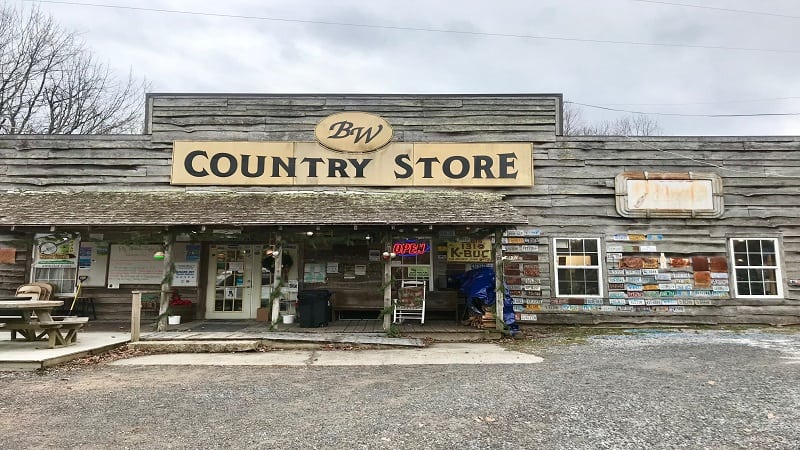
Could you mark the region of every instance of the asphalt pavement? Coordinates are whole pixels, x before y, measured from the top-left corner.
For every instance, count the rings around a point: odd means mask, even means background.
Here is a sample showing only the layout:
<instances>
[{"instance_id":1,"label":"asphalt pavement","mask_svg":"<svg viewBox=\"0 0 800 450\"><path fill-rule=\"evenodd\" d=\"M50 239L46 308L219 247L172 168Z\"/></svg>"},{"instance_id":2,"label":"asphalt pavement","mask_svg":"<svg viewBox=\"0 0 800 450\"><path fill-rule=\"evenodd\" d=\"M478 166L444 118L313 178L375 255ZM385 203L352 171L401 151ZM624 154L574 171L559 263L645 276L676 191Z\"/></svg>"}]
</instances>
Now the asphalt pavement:
<instances>
[{"instance_id":1,"label":"asphalt pavement","mask_svg":"<svg viewBox=\"0 0 800 450\"><path fill-rule=\"evenodd\" d=\"M509 349L541 357L541 363L521 364L305 365L152 365L134 364L69 366L40 373L0 373L0 447L11 449L42 448L123 449L204 448L441 449L584 449L702 448L717 449L800 449L800 333L769 329L746 331L707 330L699 331L634 330L601 336L544 336L507 343ZM348 350L354 354L374 350Z\"/></svg>"}]
</instances>

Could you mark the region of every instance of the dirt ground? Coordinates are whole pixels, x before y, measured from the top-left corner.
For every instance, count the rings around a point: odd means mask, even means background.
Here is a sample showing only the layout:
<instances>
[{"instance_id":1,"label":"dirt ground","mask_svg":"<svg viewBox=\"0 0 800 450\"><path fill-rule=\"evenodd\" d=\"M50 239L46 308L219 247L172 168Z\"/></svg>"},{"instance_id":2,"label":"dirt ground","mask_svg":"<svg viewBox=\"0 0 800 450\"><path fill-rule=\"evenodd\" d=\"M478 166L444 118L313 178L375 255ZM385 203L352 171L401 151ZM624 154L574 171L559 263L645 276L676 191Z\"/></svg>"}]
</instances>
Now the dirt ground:
<instances>
[{"instance_id":1,"label":"dirt ground","mask_svg":"<svg viewBox=\"0 0 800 450\"><path fill-rule=\"evenodd\" d=\"M135 358L136 354L124 348L99 358L79 361L40 373L0 373L0 447L5 448L307 448L564 448L700 448L723 449L746 448L795 449L800 441L800 333L775 329L707 330L626 329L594 334L581 329L561 334L541 329L539 335L508 341L504 345L544 357L543 363L522 366L496 365L333 367L182 366L113 366L105 363L114 358ZM342 351L370 351L356 348Z\"/></svg>"}]
</instances>

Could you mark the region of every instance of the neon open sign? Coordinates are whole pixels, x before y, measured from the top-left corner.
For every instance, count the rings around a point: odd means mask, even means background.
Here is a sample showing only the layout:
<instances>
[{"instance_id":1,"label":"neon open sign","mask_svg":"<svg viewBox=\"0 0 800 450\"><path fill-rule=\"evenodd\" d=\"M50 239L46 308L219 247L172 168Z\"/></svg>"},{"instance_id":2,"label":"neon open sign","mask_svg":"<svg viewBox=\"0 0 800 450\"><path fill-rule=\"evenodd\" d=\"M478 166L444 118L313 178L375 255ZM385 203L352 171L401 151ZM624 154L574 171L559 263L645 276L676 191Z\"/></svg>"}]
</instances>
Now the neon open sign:
<instances>
[{"instance_id":1,"label":"neon open sign","mask_svg":"<svg viewBox=\"0 0 800 450\"><path fill-rule=\"evenodd\" d=\"M401 257L415 256L422 255L430 251L429 243L423 241L409 240L401 241L393 243L392 252Z\"/></svg>"}]
</instances>

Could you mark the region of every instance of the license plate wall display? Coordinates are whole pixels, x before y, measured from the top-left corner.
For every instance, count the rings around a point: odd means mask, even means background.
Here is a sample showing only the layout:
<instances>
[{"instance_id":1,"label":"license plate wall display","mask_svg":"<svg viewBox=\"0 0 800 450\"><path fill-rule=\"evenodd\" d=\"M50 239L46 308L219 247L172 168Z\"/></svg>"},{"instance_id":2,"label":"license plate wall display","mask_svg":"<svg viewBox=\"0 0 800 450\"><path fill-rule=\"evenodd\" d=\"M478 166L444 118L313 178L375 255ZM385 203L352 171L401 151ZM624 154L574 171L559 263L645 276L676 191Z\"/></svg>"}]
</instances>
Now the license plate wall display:
<instances>
[{"instance_id":1,"label":"license plate wall display","mask_svg":"<svg viewBox=\"0 0 800 450\"><path fill-rule=\"evenodd\" d=\"M505 282L513 301L516 320L523 322L536 322L538 312L552 310L553 305L549 302L549 290L548 265L543 261L548 261L548 251L546 239L541 236L541 230L533 228L519 228L508 230L503 234L501 244ZM560 304L555 307L560 310Z\"/></svg>"},{"instance_id":2,"label":"license plate wall display","mask_svg":"<svg viewBox=\"0 0 800 450\"><path fill-rule=\"evenodd\" d=\"M676 244L661 233L619 232L606 237L606 252L608 303L616 307L618 311L628 311L650 313L687 313L686 306L713 305L713 300L730 298L729 273L729 263L723 249L716 255L681 254L669 252Z\"/></svg>"}]
</instances>

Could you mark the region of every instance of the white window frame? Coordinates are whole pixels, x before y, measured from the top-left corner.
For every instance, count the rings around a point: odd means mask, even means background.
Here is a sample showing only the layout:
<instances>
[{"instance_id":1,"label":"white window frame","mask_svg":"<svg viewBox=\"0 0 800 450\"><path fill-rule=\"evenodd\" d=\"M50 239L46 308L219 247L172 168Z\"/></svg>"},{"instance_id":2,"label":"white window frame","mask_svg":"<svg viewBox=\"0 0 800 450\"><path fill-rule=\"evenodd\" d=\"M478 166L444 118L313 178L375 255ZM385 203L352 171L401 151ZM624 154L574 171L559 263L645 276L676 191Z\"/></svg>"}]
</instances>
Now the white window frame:
<instances>
[{"instance_id":1,"label":"white window frame","mask_svg":"<svg viewBox=\"0 0 800 450\"><path fill-rule=\"evenodd\" d=\"M729 252L731 260L731 275L735 298L770 299L783 298L783 280L781 254L781 248L779 239L774 237L742 237L733 237L729 238ZM739 293L738 288L737 269L761 269L774 270L776 279L777 289L777 295L747 295ZM772 241L775 249L775 265L771 266L757 266L739 265L736 260L734 248L734 241Z\"/></svg>"},{"instance_id":2,"label":"white window frame","mask_svg":"<svg viewBox=\"0 0 800 450\"><path fill-rule=\"evenodd\" d=\"M557 237L553 239L553 271L555 296L563 298L604 298L603 262L603 257L601 243L601 239L592 237ZM560 268L575 269L595 269L597 272L598 294L594 295L586 294L563 294L560 292L558 272ZM558 260L559 255L557 241L564 240L568 242L571 240L592 240L596 241L597 247L597 265L559 265Z\"/></svg>"}]
</instances>

